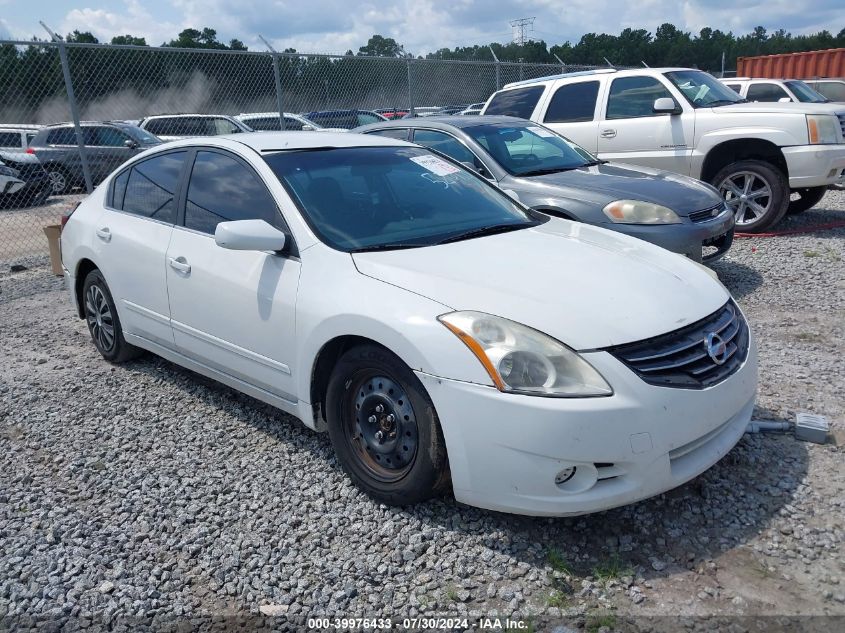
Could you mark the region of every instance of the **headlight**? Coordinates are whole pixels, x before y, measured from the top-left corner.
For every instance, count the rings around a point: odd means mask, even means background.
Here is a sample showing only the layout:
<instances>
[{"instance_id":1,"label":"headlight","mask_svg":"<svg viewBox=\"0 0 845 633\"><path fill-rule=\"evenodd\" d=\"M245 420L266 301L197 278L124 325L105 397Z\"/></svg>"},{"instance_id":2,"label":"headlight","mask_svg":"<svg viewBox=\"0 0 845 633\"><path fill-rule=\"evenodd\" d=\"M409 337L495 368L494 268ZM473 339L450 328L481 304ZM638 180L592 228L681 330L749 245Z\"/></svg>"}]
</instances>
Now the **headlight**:
<instances>
[{"instance_id":1,"label":"headlight","mask_svg":"<svg viewBox=\"0 0 845 633\"><path fill-rule=\"evenodd\" d=\"M4 165L0 165L0 175L2 175L14 178L18 178L20 174L19 175L19 171L16 170Z\"/></svg>"},{"instance_id":2,"label":"headlight","mask_svg":"<svg viewBox=\"0 0 845 633\"><path fill-rule=\"evenodd\" d=\"M614 223L637 224L673 224L682 222L679 216L669 208L649 202L634 200L617 200L604 207L603 211Z\"/></svg>"},{"instance_id":3,"label":"headlight","mask_svg":"<svg viewBox=\"0 0 845 633\"><path fill-rule=\"evenodd\" d=\"M834 115L806 115L809 142L812 144L835 144L839 143L839 119Z\"/></svg>"},{"instance_id":4,"label":"headlight","mask_svg":"<svg viewBox=\"0 0 845 633\"><path fill-rule=\"evenodd\" d=\"M503 318L479 312L464 311L441 315L438 319L466 344L482 364L499 390L504 392L563 397L604 396L612 395L612 389L598 372L586 361L575 352L556 340L531 328Z\"/></svg>"}]
</instances>

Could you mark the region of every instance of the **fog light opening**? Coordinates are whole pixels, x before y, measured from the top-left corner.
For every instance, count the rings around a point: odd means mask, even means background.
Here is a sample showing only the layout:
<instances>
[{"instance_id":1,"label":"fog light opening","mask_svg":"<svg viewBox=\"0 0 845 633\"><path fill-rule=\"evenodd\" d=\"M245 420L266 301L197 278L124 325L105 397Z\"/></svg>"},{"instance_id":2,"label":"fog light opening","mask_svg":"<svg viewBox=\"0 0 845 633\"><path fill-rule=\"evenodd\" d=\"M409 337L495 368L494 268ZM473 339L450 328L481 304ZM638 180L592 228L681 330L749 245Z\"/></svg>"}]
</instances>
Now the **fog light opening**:
<instances>
[{"instance_id":1,"label":"fog light opening","mask_svg":"<svg viewBox=\"0 0 845 633\"><path fill-rule=\"evenodd\" d=\"M555 484L559 486L567 482L572 479L575 475L577 470L577 466L572 466L562 470L556 475L555 480Z\"/></svg>"}]
</instances>

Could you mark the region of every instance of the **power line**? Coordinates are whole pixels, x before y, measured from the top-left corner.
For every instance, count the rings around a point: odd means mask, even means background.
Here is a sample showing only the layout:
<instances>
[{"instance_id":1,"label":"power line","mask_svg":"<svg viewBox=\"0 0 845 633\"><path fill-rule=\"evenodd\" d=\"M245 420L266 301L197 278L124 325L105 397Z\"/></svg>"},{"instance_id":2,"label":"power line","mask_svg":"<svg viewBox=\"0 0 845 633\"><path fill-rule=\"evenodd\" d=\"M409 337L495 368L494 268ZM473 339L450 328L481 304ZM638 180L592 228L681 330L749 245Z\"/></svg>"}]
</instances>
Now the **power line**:
<instances>
[{"instance_id":1,"label":"power line","mask_svg":"<svg viewBox=\"0 0 845 633\"><path fill-rule=\"evenodd\" d=\"M530 33L534 31L534 25L535 17L526 17L512 20L509 22L513 30L513 42L521 46L523 46L526 42L531 41Z\"/></svg>"}]
</instances>

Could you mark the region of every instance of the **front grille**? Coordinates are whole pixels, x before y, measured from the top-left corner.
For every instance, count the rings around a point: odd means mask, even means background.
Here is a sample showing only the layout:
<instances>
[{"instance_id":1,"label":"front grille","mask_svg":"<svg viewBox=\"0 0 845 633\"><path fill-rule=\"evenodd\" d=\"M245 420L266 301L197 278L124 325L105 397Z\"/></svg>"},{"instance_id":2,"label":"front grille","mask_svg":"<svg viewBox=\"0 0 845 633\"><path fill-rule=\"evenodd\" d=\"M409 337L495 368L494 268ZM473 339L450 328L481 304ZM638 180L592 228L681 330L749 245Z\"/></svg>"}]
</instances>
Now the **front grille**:
<instances>
[{"instance_id":1,"label":"front grille","mask_svg":"<svg viewBox=\"0 0 845 633\"><path fill-rule=\"evenodd\" d=\"M735 372L747 358L749 342L749 331L743 316L734 302L730 301L719 310L702 320L670 333L638 342L613 347L606 350L612 354L631 369L646 382L657 386L692 389L701 389L717 384ZM716 336L714 355L721 363L717 362L708 350L707 337L712 334ZM717 347L720 341L725 343L724 351Z\"/></svg>"},{"instance_id":2,"label":"front grille","mask_svg":"<svg viewBox=\"0 0 845 633\"><path fill-rule=\"evenodd\" d=\"M710 208L690 213L689 217L692 222L696 223L708 221L720 215L725 208L723 203L722 203Z\"/></svg>"},{"instance_id":3,"label":"front grille","mask_svg":"<svg viewBox=\"0 0 845 633\"><path fill-rule=\"evenodd\" d=\"M845 139L845 112L840 112L842 113L837 113L837 116L839 120L843 139Z\"/></svg>"}]
</instances>

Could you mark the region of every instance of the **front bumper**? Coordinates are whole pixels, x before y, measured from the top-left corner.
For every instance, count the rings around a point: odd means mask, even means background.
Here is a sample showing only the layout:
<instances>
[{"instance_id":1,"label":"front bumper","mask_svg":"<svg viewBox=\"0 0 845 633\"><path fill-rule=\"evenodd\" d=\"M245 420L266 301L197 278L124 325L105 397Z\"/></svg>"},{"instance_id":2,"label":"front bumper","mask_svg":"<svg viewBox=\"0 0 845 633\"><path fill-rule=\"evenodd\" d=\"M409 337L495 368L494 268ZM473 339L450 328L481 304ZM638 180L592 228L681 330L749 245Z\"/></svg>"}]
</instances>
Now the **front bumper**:
<instances>
[{"instance_id":1,"label":"front bumper","mask_svg":"<svg viewBox=\"0 0 845 633\"><path fill-rule=\"evenodd\" d=\"M725 210L713 219L701 222L692 222L686 219L680 224L649 225L604 223L600 227L620 232L649 242L676 253L684 255L698 262L702 261L703 247L713 245L717 247L716 252L707 254L706 261L712 261L719 258L727 252L733 242L734 218L729 210Z\"/></svg>"},{"instance_id":2,"label":"front bumper","mask_svg":"<svg viewBox=\"0 0 845 633\"><path fill-rule=\"evenodd\" d=\"M821 186L845 183L845 143L834 145L812 145L784 147L782 149L788 168L790 189Z\"/></svg>"},{"instance_id":3,"label":"front bumper","mask_svg":"<svg viewBox=\"0 0 845 633\"><path fill-rule=\"evenodd\" d=\"M582 354L614 387L614 396L595 398L550 398L505 394L492 387L449 380L417 372L434 403L446 441L455 496L458 501L488 509L529 515L562 516L600 511L641 500L676 487L703 472L729 452L743 434L753 410L757 385L756 345L752 336L745 365L724 381L702 391L649 386L606 351ZM566 476L574 466L575 472L566 482L560 482L562 472Z\"/></svg>"}]
</instances>

